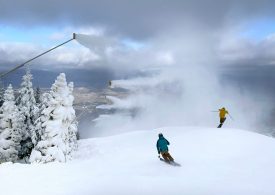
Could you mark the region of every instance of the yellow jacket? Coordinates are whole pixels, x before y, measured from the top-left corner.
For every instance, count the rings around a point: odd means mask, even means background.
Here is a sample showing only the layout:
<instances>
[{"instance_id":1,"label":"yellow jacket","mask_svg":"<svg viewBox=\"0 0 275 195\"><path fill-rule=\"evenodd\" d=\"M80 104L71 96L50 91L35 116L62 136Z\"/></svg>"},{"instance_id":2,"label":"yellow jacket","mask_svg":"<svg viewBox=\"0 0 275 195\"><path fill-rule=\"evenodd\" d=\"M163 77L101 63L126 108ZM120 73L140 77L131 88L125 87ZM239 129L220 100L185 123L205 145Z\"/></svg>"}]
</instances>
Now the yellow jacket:
<instances>
[{"instance_id":1,"label":"yellow jacket","mask_svg":"<svg viewBox=\"0 0 275 195\"><path fill-rule=\"evenodd\" d=\"M219 110L219 117L221 118L225 118L226 114L229 114L227 110L224 108L220 109Z\"/></svg>"}]
</instances>

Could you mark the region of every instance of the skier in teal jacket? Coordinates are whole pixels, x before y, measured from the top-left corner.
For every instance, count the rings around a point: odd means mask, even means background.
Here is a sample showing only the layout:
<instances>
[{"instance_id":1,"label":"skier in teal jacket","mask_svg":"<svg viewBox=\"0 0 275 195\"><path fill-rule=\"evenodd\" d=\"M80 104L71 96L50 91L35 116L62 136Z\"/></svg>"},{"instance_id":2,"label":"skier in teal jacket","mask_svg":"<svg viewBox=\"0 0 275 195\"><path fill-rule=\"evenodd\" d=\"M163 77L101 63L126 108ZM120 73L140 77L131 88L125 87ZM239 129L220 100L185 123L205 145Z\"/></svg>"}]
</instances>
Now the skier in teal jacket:
<instances>
[{"instance_id":1,"label":"skier in teal jacket","mask_svg":"<svg viewBox=\"0 0 275 195\"><path fill-rule=\"evenodd\" d=\"M161 133L157 136L159 136L159 138L156 145L158 152L158 154L161 154L164 160L168 162L171 162L169 161L173 162L174 160L170 154L169 155L168 145L170 144L168 140L165 139L162 133Z\"/></svg>"}]
</instances>

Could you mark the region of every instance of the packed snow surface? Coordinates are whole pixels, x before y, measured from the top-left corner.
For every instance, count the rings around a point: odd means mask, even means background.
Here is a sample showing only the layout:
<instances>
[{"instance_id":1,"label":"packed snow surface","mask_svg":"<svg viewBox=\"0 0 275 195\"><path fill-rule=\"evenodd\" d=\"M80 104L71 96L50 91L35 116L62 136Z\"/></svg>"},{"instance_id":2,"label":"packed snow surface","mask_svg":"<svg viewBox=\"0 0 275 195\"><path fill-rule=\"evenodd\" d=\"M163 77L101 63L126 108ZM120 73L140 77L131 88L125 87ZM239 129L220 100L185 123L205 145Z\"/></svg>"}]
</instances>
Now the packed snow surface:
<instances>
[{"instance_id":1,"label":"packed snow surface","mask_svg":"<svg viewBox=\"0 0 275 195\"><path fill-rule=\"evenodd\" d=\"M150 131L138 131L110 137L88 139L79 141L79 148L73 161L66 163L32 164L31 165L6 163L0 165L0 194L19 195L25 194L32 195L36 194L43 195L131 195L152 194L163 195L235 195L275 195L275 139L254 133L235 129L220 129L177 127L168 127ZM170 140L170 152L177 162L181 164L181 167L174 167L159 160L156 148L156 143L159 131L163 133L166 139Z\"/></svg>"}]
</instances>

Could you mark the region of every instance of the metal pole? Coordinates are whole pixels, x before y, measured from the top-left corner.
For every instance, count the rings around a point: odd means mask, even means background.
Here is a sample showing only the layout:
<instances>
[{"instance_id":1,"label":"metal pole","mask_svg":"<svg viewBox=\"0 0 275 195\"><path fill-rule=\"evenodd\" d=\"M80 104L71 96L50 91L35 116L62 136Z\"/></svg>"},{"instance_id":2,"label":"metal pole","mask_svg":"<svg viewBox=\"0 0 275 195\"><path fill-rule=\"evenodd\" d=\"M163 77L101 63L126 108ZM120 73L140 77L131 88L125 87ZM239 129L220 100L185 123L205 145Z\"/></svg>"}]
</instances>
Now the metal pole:
<instances>
[{"instance_id":1,"label":"metal pole","mask_svg":"<svg viewBox=\"0 0 275 195\"><path fill-rule=\"evenodd\" d=\"M76 34L74 32L73 34L73 38L69 40L54 47L34 57L19 65L18 65L12 69L0 75L0 78L2 78L4 77L8 74L22 67L26 64L38 58L43 55L44 55L49 52L69 42L75 39L76 38Z\"/></svg>"}]
</instances>

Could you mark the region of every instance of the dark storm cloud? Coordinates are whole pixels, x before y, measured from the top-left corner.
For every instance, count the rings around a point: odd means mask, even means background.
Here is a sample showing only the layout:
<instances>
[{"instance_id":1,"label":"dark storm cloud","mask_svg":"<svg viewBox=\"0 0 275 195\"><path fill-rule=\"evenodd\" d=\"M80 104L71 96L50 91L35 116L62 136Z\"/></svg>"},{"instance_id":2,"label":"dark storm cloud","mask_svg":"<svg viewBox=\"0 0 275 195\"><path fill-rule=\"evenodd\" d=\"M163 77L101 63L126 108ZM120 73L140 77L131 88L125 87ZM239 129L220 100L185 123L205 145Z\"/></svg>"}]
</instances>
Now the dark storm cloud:
<instances>
[{"instance_id":1,"label":"dark storm cloud","mask_svg":"<svg viewBox=\"0 0 275 195\"><path fill-rule=\"evenodd\" d=\"M106 0L83 0L73 1L61 0L57 1L53 0L42 1L32 0L24 0L26 1L16 0L14 1L0 0L0 24L17 25L29 28L33 26L46 25L53 25L57 26L64 25L73 25L77 26L90 25L95 25L104 26L111 31L141 38L150 36L165 28L184 27L188 28L189 24L196 24L211 29L219 29L226 23L238 22L241 20L261 16L273 16L274 13L272 9L275 5L275 1L269 0L245 0L241 1L237 0L203 0L205 1L197 0L188 1L180 0L140 0L136 1L124 0L118 0L114 1Z\"/></svg>"}]
</instances>

